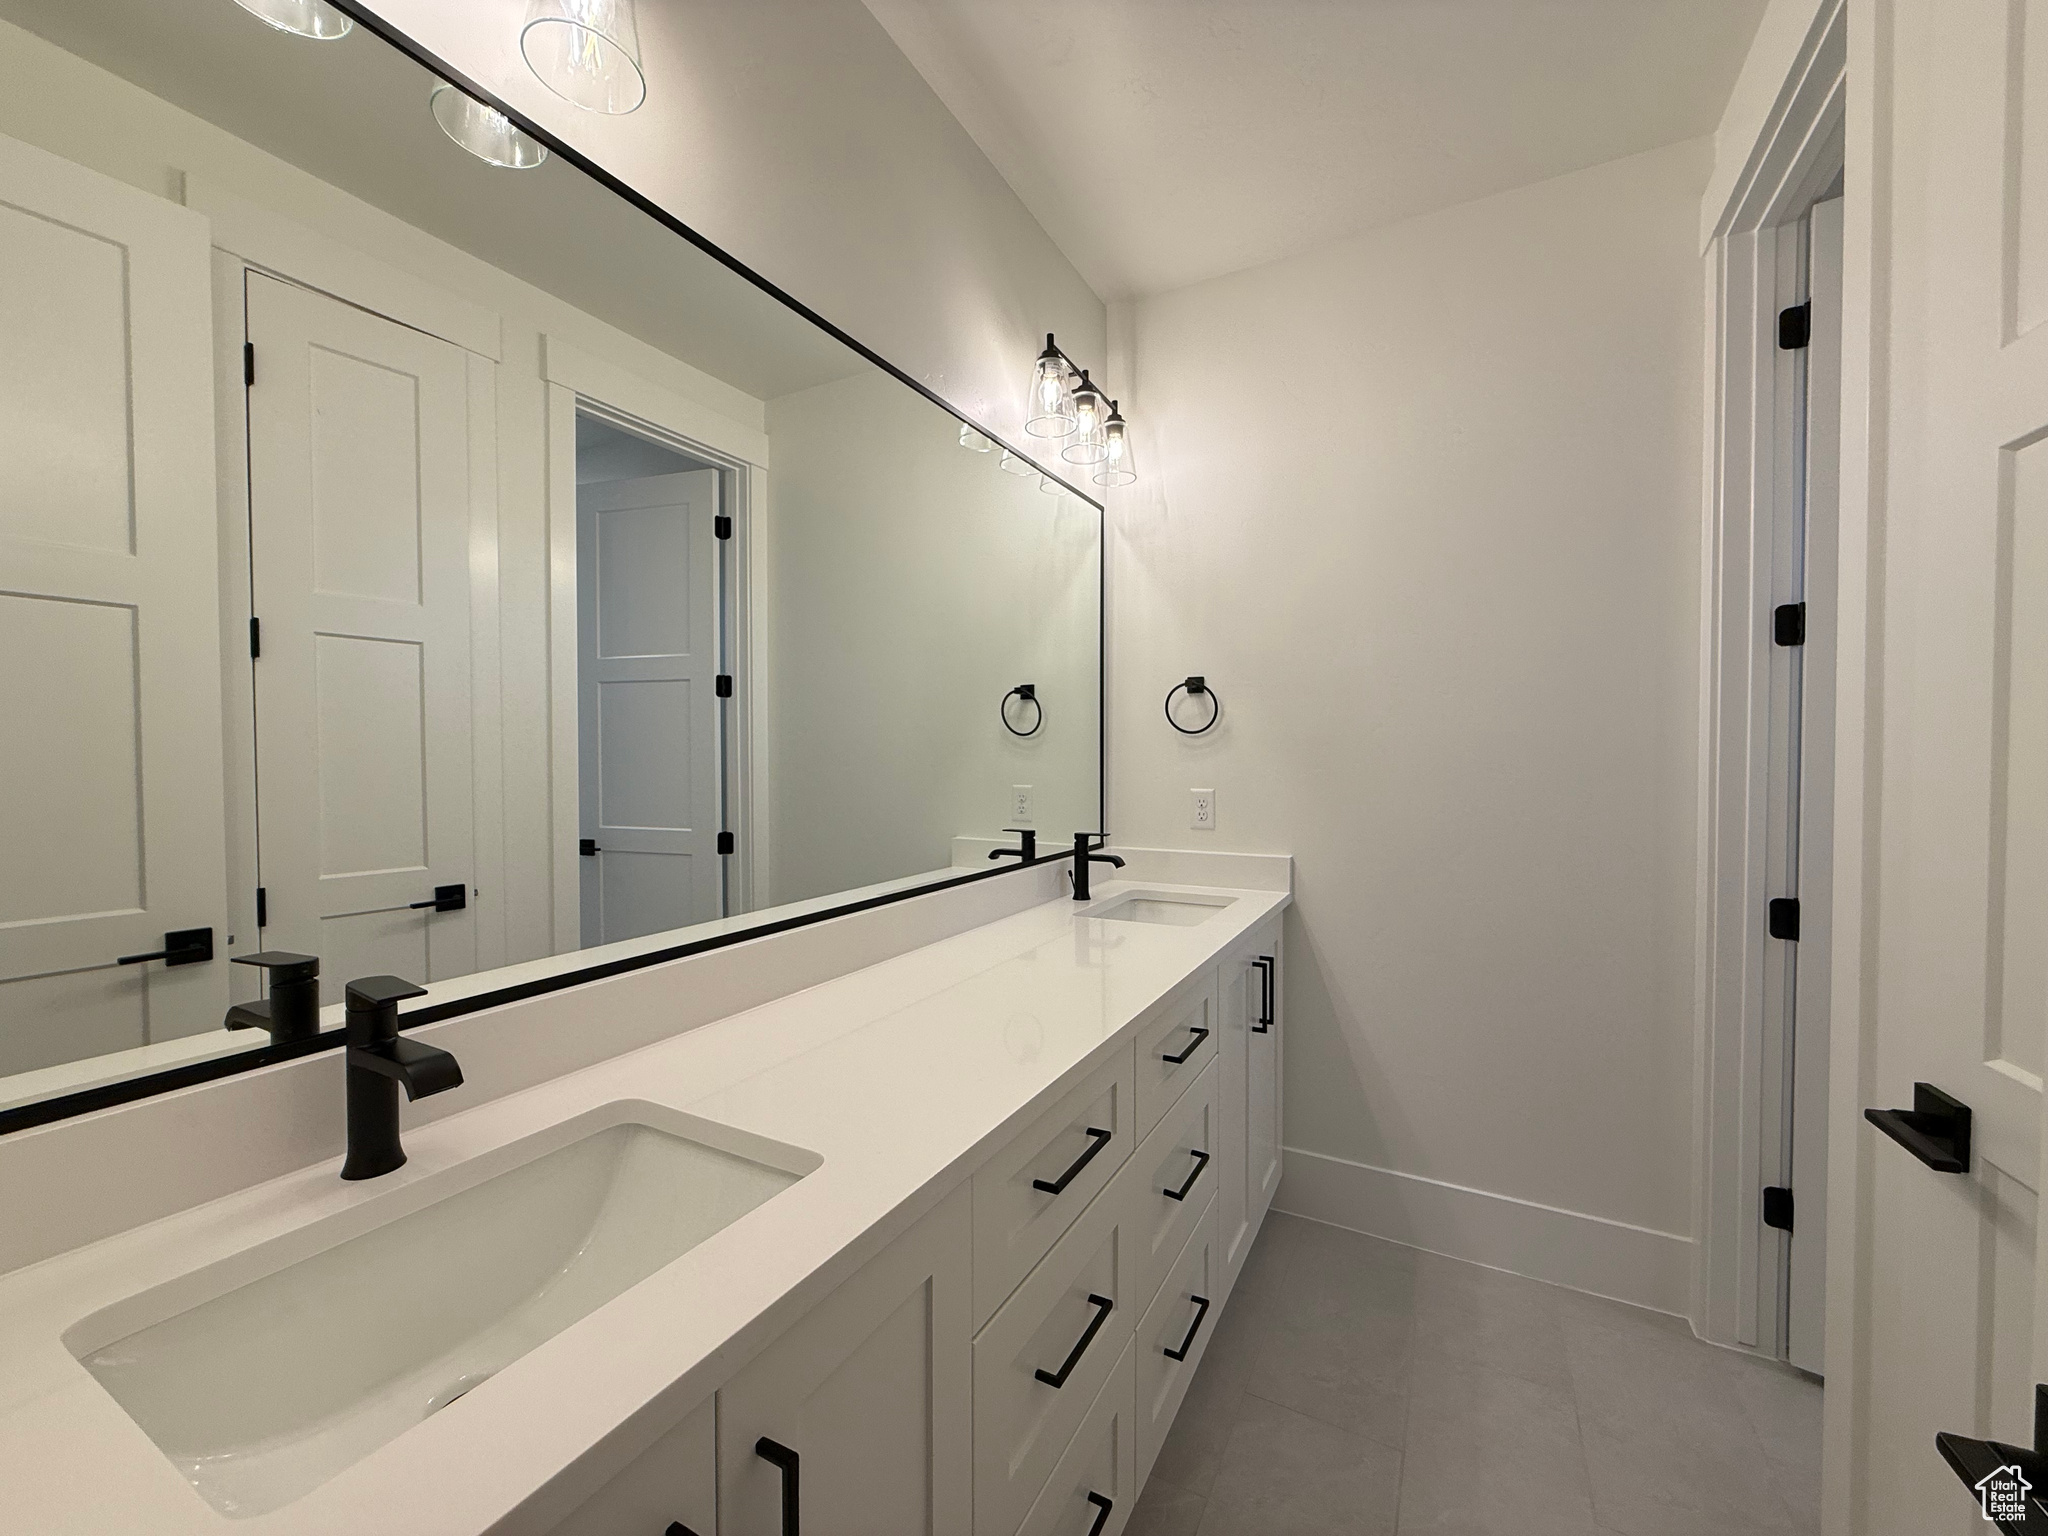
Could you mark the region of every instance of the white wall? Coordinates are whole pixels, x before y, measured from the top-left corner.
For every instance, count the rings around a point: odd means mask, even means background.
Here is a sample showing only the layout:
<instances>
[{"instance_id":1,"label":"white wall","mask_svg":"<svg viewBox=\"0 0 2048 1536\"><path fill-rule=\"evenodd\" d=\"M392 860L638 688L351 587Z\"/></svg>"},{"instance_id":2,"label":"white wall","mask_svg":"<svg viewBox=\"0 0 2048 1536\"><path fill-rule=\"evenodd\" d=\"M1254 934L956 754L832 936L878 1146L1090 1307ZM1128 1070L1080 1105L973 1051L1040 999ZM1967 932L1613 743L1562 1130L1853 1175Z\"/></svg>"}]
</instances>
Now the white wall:
<instances>
[{"instance_id":1,"label":"white wall","mask_svg":"<svg viewBox=\"0 0 2048 1536\"><path fill-rule=\"evenodd\" d=\"M1460 207L1138 304L1115 328L1134 350L1153 481L1113 502L1111 824L1119 841L1295 854L1298 904L1289 917L1287 1140L1294 1149L1281 1204L1485 1261L1682 1310L1690 1219L1693 880L1702 306L1696 223L1712 145L1699 139ZM1168 685L1199 671L1219 688L1227 711L1214 736L1184 741L1159 716ZM1218 831L1188 830L1188 789L1218 791Z\"/></svg>"},{"instance_id":2,"label":"white wall","mask_svg":"<svg viewBox=\"0 0 2048 1536\"><path fill-rule=\"evenodd\" d=\"M1020 441L1024 386L1045 332L1052 331L1083 362L1103 355L1104 307L859 0L746 0L742 3L638 6L649 98L635 114L607 118L570 107L539 84L518 53L519 6L500 0L378 0L374 9L448 62L563 137L705 236L978 419Z\"/></svg>"}]
</instances>

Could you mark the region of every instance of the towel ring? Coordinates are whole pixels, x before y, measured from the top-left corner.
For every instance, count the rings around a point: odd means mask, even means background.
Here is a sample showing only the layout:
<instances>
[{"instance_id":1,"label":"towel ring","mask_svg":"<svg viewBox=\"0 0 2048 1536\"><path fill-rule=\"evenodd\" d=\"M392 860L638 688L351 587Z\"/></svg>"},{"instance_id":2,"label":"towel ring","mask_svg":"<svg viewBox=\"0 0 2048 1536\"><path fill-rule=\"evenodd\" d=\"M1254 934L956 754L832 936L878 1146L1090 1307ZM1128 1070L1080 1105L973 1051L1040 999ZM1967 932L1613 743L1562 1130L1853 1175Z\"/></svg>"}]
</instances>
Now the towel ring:
<instances>
[{"instance_id":1,"label":"towel ring","mask_svg":"<svg viewBox=\"0 0 2048 1536\"><path fill-rule=\"evenodd\" d=\"M1036 696L1034 684L1027 683L1016 686L1004 695L1000 710L1002 720L1005 727L1011 734L1020 738L1027 738L1036 735L1044 723L1044 714L1042 705ZM1027 730L1020 730L1011 721L1010 701L1013 697L1031 705L1035 711L1033 725Z\"/></svg>"},{"instance_id":2,"label":"towel ring","mask_svg":"<svg viewBox=\"0 0 2048 1536\"><path fill-rule=\"evenodd\" d=\"M1220 717L1220 696L1207 684L1204 677L1197 675L1188 677L1170 689L1165 699L1164 712L1168 723L1183 735L1196 736L1204 734L1214 727ZM1175 695L1184 691L1191 697L1207 695L1211 702L1211 713L1207 721L1196 727L1183 726L1174 718L1172 707Z\"/></svg>"}]
</instances>

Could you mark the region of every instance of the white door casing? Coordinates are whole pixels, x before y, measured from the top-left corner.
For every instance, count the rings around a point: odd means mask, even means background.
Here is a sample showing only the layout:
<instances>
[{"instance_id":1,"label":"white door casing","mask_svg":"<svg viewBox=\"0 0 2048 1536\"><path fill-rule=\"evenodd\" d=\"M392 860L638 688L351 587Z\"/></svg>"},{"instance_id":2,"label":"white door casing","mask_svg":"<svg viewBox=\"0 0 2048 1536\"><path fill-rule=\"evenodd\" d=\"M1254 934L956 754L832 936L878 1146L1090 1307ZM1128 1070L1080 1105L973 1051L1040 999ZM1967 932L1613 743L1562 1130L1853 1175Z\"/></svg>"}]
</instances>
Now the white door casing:
<instances>
[{"instance_id":1,"label":"white door casing","mask_svg":"<svg viewBox=\"0 0 2048 1536\"><path fill-rule=\"evenodd\" d=\"M258 859L268 907L264 946L321 955L324 1002L338 1001L348 979L385 972L422 982L467 974L475 968L469 545L471 436L490 427L472 419L467 354L453 345L289 283L251 272L247 284L249 333L257 361L249 403L252 610L261 625L261 657L255 661ZM449 885L463 892L461 911L415 907Z\"/></svg>"},{"instance_id":2,"label":"white door casing","mask_svg":"<svg viewBox=\"0 0 2048 1536\"><path fill-rule=\"evenodd\" d=\"M207 229L199 217L11 138L0 141L0 463L0 847L0 1074L27 1070L216 1028L226 1005L225 901ZM118 956L161 950L166 931L212 927L217 959L208 964L116 966Z\"/></svg>"},{"instance_id":3,"label":"white door casing","mask_svg":"<svg viewBox=\"0 0 2048 1536\"><path fill-rule=\"evenodd\" d=\"M714 689L718 668L718 471L706 470L588 484L578 487L579 834L599 851L581 858L582 942L594 946L721 917L723 875L715 839L720 828L720 712Z\"/></svg>"}]
</instances>

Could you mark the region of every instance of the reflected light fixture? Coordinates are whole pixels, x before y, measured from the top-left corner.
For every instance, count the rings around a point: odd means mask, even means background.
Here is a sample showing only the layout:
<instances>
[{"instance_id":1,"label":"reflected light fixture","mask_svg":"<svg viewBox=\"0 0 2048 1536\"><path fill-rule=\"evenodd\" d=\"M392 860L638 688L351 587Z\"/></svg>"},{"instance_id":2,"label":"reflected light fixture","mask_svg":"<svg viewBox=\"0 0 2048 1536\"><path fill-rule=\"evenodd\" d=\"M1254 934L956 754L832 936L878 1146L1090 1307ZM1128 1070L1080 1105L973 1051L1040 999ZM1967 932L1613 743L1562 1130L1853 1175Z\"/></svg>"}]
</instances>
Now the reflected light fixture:
<instances>
[{"instance_id":1,"label":"reflected light fixture","mask_svg":"<svg viewBox=\"0 0 2048 1536\"><path fill-rule=\"evenodd\" d=\"M1034 436L1058 438L1072 434L1076 430L1075 409L1071 391L1074 373L1070 363L1049 332L1046 347L1035 364L1026 432Z\"/></svg>"},{"instance_id":2,"label":"reflected light fixture","mask_svg":"<svg viewBox=\"0 0 2048 1536\"><path fill-rule=\"evenodd\" d=\"M548 148L516 127L503 113L478 101L452 84L442 82L431 91L430 104L434 118L449 138L463 149L494 166L517 169L535 168L548 158Z\"/></svg>"},{"instance_id":3,"label":"reflected light fixture","mask_svg":"<svg viewBox=\"0 0 2048 1536\"><path fill-rule=\"evenodd\" d=\"M1053 496L1060 496L1067 493L1067 487L1059 481L1049 476L1041 476L1038 489L1041 493Z\"/></svg>"},{"instance_id":4,"label":"reflected light fixture","mask_svg":"<svg viewBox=\"0 0 2048 1536\"><path fill-rule=\"evenodd\" d=\"M1036 475L1041 472L1027 459L1006 448L1003 451L999 466L1002 470L1013 475L1024 476Z\"/></svg>"},{"instance_id":5,"label":"reflected light fixture","mask_svg":"<svg viewBox=\"0 0 2048 1536\"><path fill-rule=\"evenodd\" d=\"M337 40L347 35L354 27L353 19L323 0L234 0L240 7L275 29L303 37L326 41Z\"/></svg>"},{"instance_id":6,"label":"reflected light fixture","mask_svg":"<svg viewBox=\"0 0 2048 1536\"><path fill-rule=\"evenodd\" d=\"M962 448L975 453L987 453L993 450L995 445L989 438L969 423L961 423L959 430L959 444Z\"/></svg>"},{"instance_id":7,"label":"reflected light fixture","mask_svg":"<svg viewBox=\"0 0 2048 1536\"><path fill-rule=\"evenodd\" d=\"M1069 463L1093 468L1093 483L1115 487L1136 482L1127 425L1114 402L1107 399L1086 370L1078 368L1058 345L1055 337L1048 333L1045 347L1034 363L1026 425L1027 432L1037 436L1063 439L1060 458Z\"/></svg>"},{"instance_id":8,"label":"reflected light fixture","mask_svg":"<svg viewBox=\"0 0 2048 1536\"><path fill-rule=\"evenodd\" d=\"M1127 486L1138 479L1133 462L1127 424L1120 414L1117 403L1111 400L1108 419L1104 423L1104 455L1097 465L1093 478L1096 483L1110 487Z\"/></svg>"},{"instance_id":9,"label":"reflected light fixture","mask_svg":"<svg viewBox=\"0 0 2048 1536\"><path fill-rule=\"evenodd\" d=\"M520 36L521 52L534 73L550 90L585 110L614 115L633 112L645 101L646 93L634 0L531 0Z\"/></svg>"}]
</instances>

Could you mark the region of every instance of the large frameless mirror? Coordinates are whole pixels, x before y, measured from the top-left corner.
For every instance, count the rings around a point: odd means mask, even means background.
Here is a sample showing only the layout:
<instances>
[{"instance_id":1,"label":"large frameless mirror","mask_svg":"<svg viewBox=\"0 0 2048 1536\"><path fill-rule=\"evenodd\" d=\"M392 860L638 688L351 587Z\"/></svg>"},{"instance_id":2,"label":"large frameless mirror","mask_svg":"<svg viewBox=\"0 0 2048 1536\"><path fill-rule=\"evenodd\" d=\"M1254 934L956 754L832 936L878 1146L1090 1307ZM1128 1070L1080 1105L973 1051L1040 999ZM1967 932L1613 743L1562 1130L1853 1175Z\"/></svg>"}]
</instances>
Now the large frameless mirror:
<instances>
[{"instance_id":1,"label":"large frameless mirror","mask_svg":"<svg viewBox=\"0 0 2048 1536\"><path fill-rule=\"evenodd\" d=\"M1007 867L988 858L1008 827L1039 829L1047 848L1102 823L1100 508L553 144L453 87L407 51L315 0L0 0L0 1121L0 1125L2 1130L320 1046L297 1029L307 1003L325 1031L348 979L385 972L427 984L426 1017Z\"/></svg>"}]
</instances>

